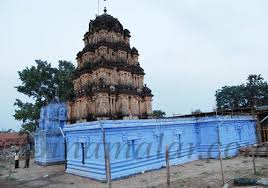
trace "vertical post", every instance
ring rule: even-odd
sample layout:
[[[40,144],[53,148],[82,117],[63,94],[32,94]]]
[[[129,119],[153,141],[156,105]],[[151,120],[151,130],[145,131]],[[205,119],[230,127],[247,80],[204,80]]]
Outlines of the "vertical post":
[[[262,129],[261,132],[262,139],[263,143],[264,143],[268,141],[267,138],[268,134],[266,133],[268,133],[268,129]]]
[[[61,127],[59,127],[60,130],[64,140],[64,153],[65,167],[65,171],[67,168],[67,143],[66,136],[65,136],[63,131]]]
[[[102,125],[101,122],[100,122],[102,130],[103,141],[104,155],[105,165],[106,177],[106,181],[108,181],[107,170],[107,157],[106,146],[106,142],[105,133]]]
[[[253,169],[254,175],[256,175],[256,170],[255,157],[255,152],[257,151],[253,150],[252,155]],[[253,149],[254,149],[254,148],[253,147]],[[257,149],[257,148],[256,147],[256,149]]]
[[[223,186],[225,185],[225,177],[223,167],[222,157],[221,152],[221,148],[220,144],[218,144],[219,156],[220,161],[221,171],[222,176]]]
[[[222,177],[223,187],[225,184],[225,176],[223,168],[222,156],[221,149],[220,134],[220,126],[218,123],[217,128],[218,139],[218,143],[219,157],[221,169],[221,173]]]
[[[12,157],[11,153],[9,153],[9,169],[8,182],[9,187],[11,188],[11,171],[12,173],[11,166],[11,160],[13,159],[13,155]]]
[[[65,152],[64,150],[65,162],[65,171],[67,168],[67,142],[65,137],[64,140],[64,146]]]
[[[103,136],[103,140],[104,154],[105,165],[106,175],[106,181],[108,184],[109,188],[111,188],[111,172],[110,157],[109,153],[107,152],[106,143],[106,139],[105,128],[104,130],[103,126],[101,122],[99,122],[101,126]]]
[[[111,182],[112,182],[111,179],[111,169],[110,162],[110,158],[109,157],[105,160],[107,160],[106,165],[107,163],[107,171],[108,183],[108,187],[111,188],[112,187]]]
[[[258,144],[262,144],[262,140],[261,129],[261,123],[259,119],[259,116],[257,115],[255,115],[256,121],[256,132],[257,136],[256,134],[257,138]]]
[[[167,187],[170,188],[170,172],[169,157],[169,149],[168,145],[166,145],[165,152],[166,166],[167,181]]]
[[[8,181],[10,187],[11,185],[11,158],[9,161],[9,170]]]
[[[263,129],[261,130],[262,140],[263,142],[267,142],[268,140],[267,141],[268,133],[267,135],[268,129]]]

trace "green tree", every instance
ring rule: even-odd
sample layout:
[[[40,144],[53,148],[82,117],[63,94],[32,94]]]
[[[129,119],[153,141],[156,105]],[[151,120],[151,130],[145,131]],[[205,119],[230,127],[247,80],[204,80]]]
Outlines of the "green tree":
[[[36,60],[36,65],[29,68],[27,67],[21,71],[18,72],[21,81],[21,85],[15,87],[19,93],[21,93],[29,97],[31,102],[23,102],[17,98],[14,104],[17,108],[15,112],[14,116],[16,120],[22,121],[22,125],[21,132],[26,131],[26,130],[32,132],[37,128],[41,107],[47,104],[54,99],[57,90],[60,100],[65,101],[72,98],[74,96],[73,87],[73,82],[72,82],[75,70],[74,64],[66,61],[59,61],[58,68],[52,67],[50,63],[40,60]]]
[[[267,82],[265,82],[261,75],[249,75],[247,79],[247,83],[245,84],[240,85],[236,86],[225,86],[220,89],[216,91],[216,95],[217,108],[220,109],[232,109],[244,107],[253,108],[257,106],[259,106],[267,104],[268,100],[268,87]]]
[[[58,69],[56,75],[55,75],[57,86],[58,84],[59,89],[58,89],[60,100],[65,101],[66,101],[74,97],[74,92],[73,81],[75,70],[75,68],[73,64],[67,61],[59,61]]]
[[[238,86],[225,86],[220,89],[216,91],[216,95],[217,107],[220,109],[232,109],[236,108],[247,107],[248,106],[248,102],[246,99],[246,89],[245,85],[240,85]]]
[[[248,81],[246,85],[247,89],[247,96],[249,103],[250,106],[252,107],[256,107],[260,105],[264,105],[265,102],[267,98],[267,82],[264,82],[264,79],[260,76],[262,75],[249,75],[248,79],[246,80]]]
[[[154,110],[153,113],[153,118],[158,119],[164,118],[166,114],[166,113],[160,110]]]

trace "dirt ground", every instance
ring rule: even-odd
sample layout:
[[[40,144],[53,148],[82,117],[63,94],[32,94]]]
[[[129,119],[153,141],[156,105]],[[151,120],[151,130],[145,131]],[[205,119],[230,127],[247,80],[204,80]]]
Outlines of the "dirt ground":
[[[65,173],[64,169],[64,165],[60,165],[43,167],[33,164],[33,160],[31,160],[31,164],[29,169],[22,169],[24,168],[15,169],[12,163],[11,174],[8,178],[9,172],[9,163],[0,160],[0,188],[11,187],[27,187],[32,188],[36,187],[41,188],[41,187],[60,188],[70,188],[77,187],[82,188],[86,187],[95,188],[105,188],[109,186],[107,184],[81,177],[68,174]],[[220,164],[218,160],[200,160],[185,164],[171,167],[171,187],[175,188],[183,187],[204,188],[211,187],[209,188],[219,187],[222,182],[221,177]],[[159,188],[166,187],[166,168],[148,172],[112,182],[112,187],[121,188],[151,187]],[[223,160],[225,176],[227,181],[243,175],[250,174],[246,177],[253,177],[252,162],[252,158],[248,157],[240,156],[235,158]],[[260,178],[263,177],[268,178],[268,158],[256,158],[257,173],[256,177]],[[25,161],[20,161],[20,167],[23,167]]]

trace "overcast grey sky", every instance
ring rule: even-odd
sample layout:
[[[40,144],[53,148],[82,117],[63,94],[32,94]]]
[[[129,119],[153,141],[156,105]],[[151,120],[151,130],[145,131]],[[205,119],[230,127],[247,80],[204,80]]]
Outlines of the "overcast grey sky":
[[[244,82],[248,74],[262,74],[264,78],[268,80],[268,56],[268,36],[268,0],[171,0],[167,1],[153,0],[107,0],[108,13],[119,19],[123,26],[131,31],[131,44],[140,51],[140,62],[146,73],[145,81],[153,91],[154,97],[153,108],[163,110],[170,114],[185,114],[197,109],[204,111],[211,111],[215,106],[215,90],[225,85],[234,85]],[[0,85],[1,94],[0,101],[0,113],[1,117],[0,128],[12,128],[18,130],[21,124],[13,119],[15,98],[28,99],[16,93],[14,86],[19,84],[17,71],[34,64],[35,59],[47,60],[56,66],[58,60],[62,59],[71,61],[76,64],[75,59],[77,52],[83,48],[82,38],[87,29],[90,19],[94,19],[97,12],[97,0],[0,0],[0,56],[1,60]]]

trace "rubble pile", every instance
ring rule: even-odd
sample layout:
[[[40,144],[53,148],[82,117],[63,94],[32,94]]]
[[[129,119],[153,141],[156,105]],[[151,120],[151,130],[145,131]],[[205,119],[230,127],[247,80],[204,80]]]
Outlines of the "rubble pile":
[[[20,158],[24,158],[25,148],[17,147],[18,146],[13,146],[11,147],[2,149],[1,151],[0,149],[0,160],[2,161],[6,161],[11,159],[11,161],[14,157],[15,152],[18,151],[20,156]]]
[[[240,154],[247,156],[252,156],[254,155],[256,157],[268,157],[268,143],[265,143],[256,145],[252,146],[246,147],[240,149]]]

